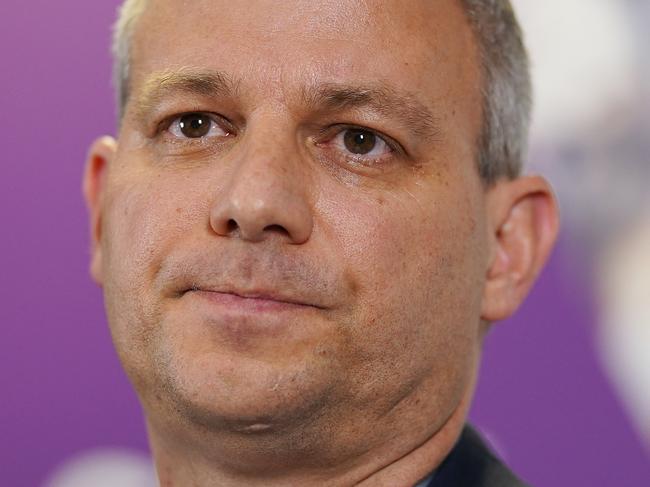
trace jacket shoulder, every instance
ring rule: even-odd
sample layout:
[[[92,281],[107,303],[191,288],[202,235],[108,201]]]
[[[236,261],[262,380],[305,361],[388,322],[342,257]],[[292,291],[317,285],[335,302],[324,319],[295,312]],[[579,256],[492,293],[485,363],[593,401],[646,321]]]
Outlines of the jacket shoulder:
[[[529,487],[507,468],[486,445],[482,438],[469,424],[464,429],[454,448],[436,471],[434,477],[428,487]]]

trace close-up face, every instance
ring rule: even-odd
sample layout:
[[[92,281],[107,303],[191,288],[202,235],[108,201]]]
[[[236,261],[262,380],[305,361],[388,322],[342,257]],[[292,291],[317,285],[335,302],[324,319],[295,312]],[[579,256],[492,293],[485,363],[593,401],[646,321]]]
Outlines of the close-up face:
[[[458,1],[393,1],[251,1],[247,2],[152,0],[135,26],[131,49],[129,91],[115,152],[102,170],[93,275],[103,286],[112,335],[121,359],[140,396],[151,422],[191,422],[215,431],[307,430],[321,418],[333,418],[364,433],[366,443],[386,441],[381,430],[367,431],[380,418],[426,396],[424,436],[441,427],[472,385],[480,343],[482,293],[489,259],[486,225],[485,191],[476,166],[476,147],[481,125],[480,72],[472,33]]]

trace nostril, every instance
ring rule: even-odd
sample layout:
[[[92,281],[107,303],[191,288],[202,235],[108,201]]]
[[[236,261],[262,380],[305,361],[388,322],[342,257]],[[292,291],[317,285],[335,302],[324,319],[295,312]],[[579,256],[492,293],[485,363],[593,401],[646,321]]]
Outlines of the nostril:
[[[226,226],[227,226],[227,233],[231,233],[238,229],[238,225],[236,221],[233,219],[229,219]]]

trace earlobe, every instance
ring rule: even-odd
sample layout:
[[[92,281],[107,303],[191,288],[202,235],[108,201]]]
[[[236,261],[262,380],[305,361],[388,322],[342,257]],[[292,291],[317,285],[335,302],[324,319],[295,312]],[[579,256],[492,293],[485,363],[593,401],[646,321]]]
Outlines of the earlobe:
[[[492,250],[486,273],[486,282],[484,290],[482,308],[482,319],[491,322],[504,319],[513,314],[525,298],[549,256],[558,234],[559,222],[557,203],[549,184],[543,178],[536,176],[528,176],[509,181],[498,182],[488,190],[487,198],[488,224],[489,238]]]
[[[83,179],[83,193],[89,214],[89,219],[91,247],[90,274],[99,285],[103,283],[102,270],[102,241],[101,229],[103,205],[103,197],[106,171],[116,152],[117,148],[116,141],[111,137],[106,136],[98,139],[91,146],[86,163]]]

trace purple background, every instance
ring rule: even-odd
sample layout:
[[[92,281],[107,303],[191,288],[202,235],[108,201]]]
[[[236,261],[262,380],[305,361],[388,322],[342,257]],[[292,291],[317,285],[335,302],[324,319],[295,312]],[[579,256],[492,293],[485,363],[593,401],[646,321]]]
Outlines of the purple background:
[[[2,232],[0,239],[0,485],[11,487],[38,486],[52,469],[81,450],[101,446],[124,446],[146,450],[147,444],[139,406],[113,352],[103,313],[101,294],[87,276],[88,244],[85,211],[79,188],[86,149],[95,136],[114,131],[113,95],[110,84],[109,30],[118,0],[8,1],[0,2],[0,49],[2,68],[0,79],[1,146],[0,213]],[[601,369],[595,346],[593,305],[587,285],[574,275],[567,246],[561,243],[542,279],[517,317],[499,325],[488,338],[472,419],[497,444],[517,473],[537,486],[650,486],[650,462]]]

